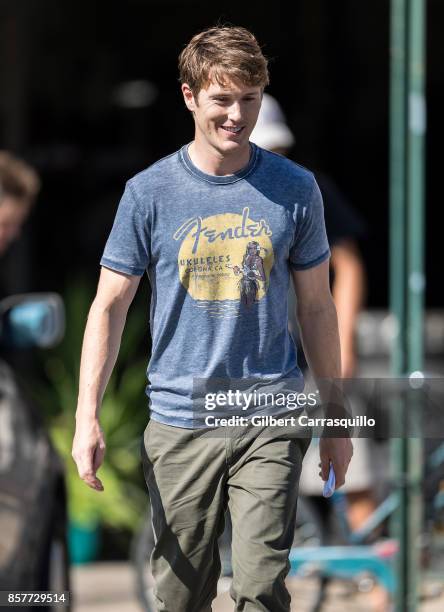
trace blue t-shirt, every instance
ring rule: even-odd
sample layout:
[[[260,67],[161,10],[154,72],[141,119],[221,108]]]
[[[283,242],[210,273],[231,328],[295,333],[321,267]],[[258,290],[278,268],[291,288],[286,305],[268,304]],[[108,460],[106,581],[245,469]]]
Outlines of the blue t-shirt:
[[[251,143],[249,164],[234,175],[218,176],[205,174],[194,165],[188,154],[188,145],[144,170],[127,182],[101,262],[102,266],[131,275],[141,275],[147,271],[152,290],[150,313],[152,352],[147,371],[151,417],[158,422],[181,427],[201,427],[203,422],[196,415],[193,387],[194,379],[264,379],[274,381],[297,378],[303,390],[303,377],[297,365],[295,346],[288,331],[288,311],[287,298],[290,279],[290,266],[300,271],[318,265],[330,256],[325,229],[322,198],[312,172],[279,155],[269,152]],[[272,415],[288,411],[275,406]]]

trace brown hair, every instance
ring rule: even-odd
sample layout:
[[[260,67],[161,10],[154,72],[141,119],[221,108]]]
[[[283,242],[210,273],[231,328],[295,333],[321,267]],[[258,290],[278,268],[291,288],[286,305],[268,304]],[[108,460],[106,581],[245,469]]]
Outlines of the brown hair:
[[[211,78],[221,86],[225,85],[227,76],[250,86],[258,86],[265,87],[269,81],[267,62],[254,35],[243,27],[227,26],[215,26],[195,35],[180,54],[179,59],[180,82],[188,84],[196,99],[200,90],[209,84]]]
[[[40,189],[40,180],[35,170],[25,162],[6,151],[0,151],[0,206],[3,195],[9,195],[24,204],[31,205],[34,201]]]

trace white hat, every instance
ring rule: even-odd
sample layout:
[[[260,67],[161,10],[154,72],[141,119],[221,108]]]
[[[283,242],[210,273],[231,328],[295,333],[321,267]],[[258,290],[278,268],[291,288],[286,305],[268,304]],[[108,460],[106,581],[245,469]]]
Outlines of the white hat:
[[[250,136],[250,140],[261,147],[269,150],[277,148],[283,148],[288,149],[292,147],[294,143],[294,136],[286,123],[285,117],[281,108],[277,100],[267,93],[264,92],[261,107],[256,125]]]

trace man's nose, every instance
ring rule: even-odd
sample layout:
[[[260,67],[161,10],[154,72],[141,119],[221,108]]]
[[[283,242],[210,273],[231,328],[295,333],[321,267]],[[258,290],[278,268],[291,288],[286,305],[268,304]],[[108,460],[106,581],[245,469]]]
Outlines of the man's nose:
[[[239,121],[241,117],[241,108],[239,102],[235,102],[230,106],[228,115],[229,119],[235,122]]]

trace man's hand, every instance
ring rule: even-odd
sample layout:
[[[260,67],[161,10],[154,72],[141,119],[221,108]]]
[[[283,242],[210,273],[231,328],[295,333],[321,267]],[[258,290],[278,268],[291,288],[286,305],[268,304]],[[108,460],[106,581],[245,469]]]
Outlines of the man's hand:
[[[337,489],[345,483],[345,476],[353,454],[353,446],[350,438],[330,438],[324,437],[319,440],[320,461],[319,465],[321,469],[319,473],[323,481],[327,481],[329,476],[330,462],[331,461],[334,469],[336,481],[335,489]]]
[[[89,486],[98,491],[104,491],[103,483],[97,478],[96,473],[103,461],[105,453],[105,444],[103,432],[97,419],[84,419],[82,420],[77,420],[75,436],[73,441],[72,456],[77,466],[80,478]]]

